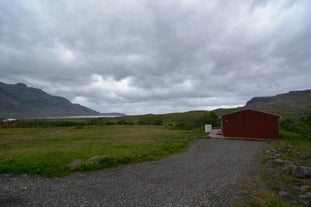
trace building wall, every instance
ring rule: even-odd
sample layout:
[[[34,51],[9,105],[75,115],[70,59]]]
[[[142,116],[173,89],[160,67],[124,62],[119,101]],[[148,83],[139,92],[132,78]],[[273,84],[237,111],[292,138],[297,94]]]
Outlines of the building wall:
[[[257,138],[261,138],[272,139],[278,138],[279,136],[278,122],[279,116],[271,114],[261,112],[253,110],[246,110],[224,115],[222,117],[222,130],[224,136],[233,137]]]

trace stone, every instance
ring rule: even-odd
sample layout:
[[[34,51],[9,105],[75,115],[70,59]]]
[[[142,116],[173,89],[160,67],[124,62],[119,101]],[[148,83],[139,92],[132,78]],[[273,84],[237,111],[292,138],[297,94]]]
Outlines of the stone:
[[[275,159],[274,162],[277,163],[283,164],[284,163],[288,163],[291,161],[280,159]]]
[[[302,192],[309,191],[307,190],[311,188],[310,186],[301,186],[300,189]]]
[[[98,156],[94,156],[96,157],[93,157],[87,160],[87,162],[92,163],[98,162],[99,161],[99,157]]]
[[[309,197],[311,200],[311,192],[307,192],[305,195]]]
[[[296,166],[290,162],[288,164],[287,162],[283,168],[283,171],[287,173],[287,174],[291,174],[291,172],[292,172],[294,167]]]
[[[298,186],[294,186],[293,189],[295,191],[301,191],[301,188]]]
[[[275,163],[273,159],[271,159],[267,161],[266,164],[268,167],[275,168]]]
[[[293,165],[292,165],[291,161],[287,160],[279,159],[273,158],[275,159],[271,159],[266,162],[266,164],[268,167],[275,168],[277,166],[279,166],[285,164],[286,171],[289,171],[289,173],[292,172]]]
[[[78,160],[75,160],[68,164],[68,168],[71,170],[73,170],[81,166],[82,164],[83,166],[84,161],[80,159],[76,159]]]
[[[311,167],[298,166],[294,166],[296,167],[293,167],[293,175],[296,177],[300,178],[304,178],[311,177]]]
[[[310,206],[310,198],[306,195],[300,195],[298,199],[299,203],[302,204],[307,207],[308,206]]]
[[[285,198],[286,198],[290,197],[289,193],[285,191],[281,191],[278,193],[280,197]]]

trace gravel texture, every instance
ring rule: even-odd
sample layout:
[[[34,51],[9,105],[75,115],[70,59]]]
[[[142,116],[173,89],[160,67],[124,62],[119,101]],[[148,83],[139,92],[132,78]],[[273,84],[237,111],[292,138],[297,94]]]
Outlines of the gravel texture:
[[[157,161],[146,162],[122,166],[117,168],[86,173],[73,173],[65,177],[49,178],[43,178],[26,175],[0,175],[0,206],[114,206],[118,207],[123,206],[223,206],[229,206],[231,200],[241,198],[240,185],[250,182],[258,172],[259,166],[255,156],[267,145],[263,142],[216,139],[202,139],[194,142],[188,152]]]

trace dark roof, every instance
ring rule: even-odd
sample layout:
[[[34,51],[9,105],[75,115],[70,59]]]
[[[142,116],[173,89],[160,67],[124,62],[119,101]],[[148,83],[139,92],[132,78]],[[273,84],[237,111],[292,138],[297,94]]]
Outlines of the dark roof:
[[[222,115],[222,117],[230,114],[238,113],[244,111],[253,111],[261,113],[268,114],[274,116],[281,117],[278,115],[274,114],[261,111],[252,109],[243,109],[241,110],[240,110],[228,113]]]

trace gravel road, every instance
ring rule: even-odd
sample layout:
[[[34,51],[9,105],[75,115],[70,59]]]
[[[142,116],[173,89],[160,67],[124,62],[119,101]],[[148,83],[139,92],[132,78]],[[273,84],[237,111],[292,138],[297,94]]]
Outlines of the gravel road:
[[[112,169],[89,172],[90,173],[73,173],[65,177],[57,178],[42,178],[25,175],[0,175],[0,206],[114,206],[118,207],[123,206],[222,206],[229,206],[230,200],[241,198],[240,185],[250,182],[257,173],[259,168],[256,156],[267,144],[262,142],[234,140],[212,139],[202,139],[194,142],[188,152],[157,161],[146,162],[122,166]]]

